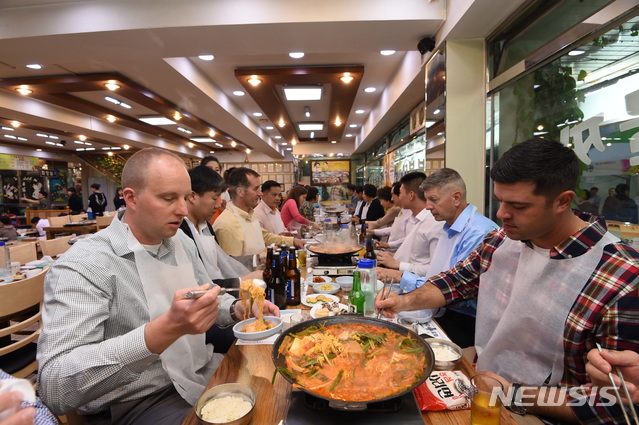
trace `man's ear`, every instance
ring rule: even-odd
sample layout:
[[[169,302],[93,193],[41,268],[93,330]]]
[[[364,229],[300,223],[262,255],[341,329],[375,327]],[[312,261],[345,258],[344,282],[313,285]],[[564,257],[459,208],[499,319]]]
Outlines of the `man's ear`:
[[[136,209],[137,194],[135,190],[131,188],[126,188],[124,189],[123,190],[123,197],[126,202],[127,208],[131,207],[132,209]]]
[[[571,204],[575,196],[575,192],[569,190],[561,193],[556,197],[555,202],[558,210],[561,211],[568,209],[569,211],[571,208]]]

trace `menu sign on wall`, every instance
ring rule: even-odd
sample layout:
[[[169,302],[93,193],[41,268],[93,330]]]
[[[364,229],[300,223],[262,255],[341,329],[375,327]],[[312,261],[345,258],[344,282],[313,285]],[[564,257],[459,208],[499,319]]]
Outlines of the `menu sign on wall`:
[[[39,159],[34,157],[14,155],[4,154],[0,154],[0,169],[7,170],[19,170],[30,171],[34,169],[39,163]]]

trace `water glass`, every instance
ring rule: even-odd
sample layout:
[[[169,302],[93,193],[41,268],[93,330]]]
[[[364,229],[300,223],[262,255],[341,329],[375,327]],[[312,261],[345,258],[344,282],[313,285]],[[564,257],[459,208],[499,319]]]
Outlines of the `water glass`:
[[[485,375],[479,374],[471,377],[471,384],[473,395],[471,402],[471,425],[499,425],[502,404],[500,399],[503,394],[503,385],[496,379]]]

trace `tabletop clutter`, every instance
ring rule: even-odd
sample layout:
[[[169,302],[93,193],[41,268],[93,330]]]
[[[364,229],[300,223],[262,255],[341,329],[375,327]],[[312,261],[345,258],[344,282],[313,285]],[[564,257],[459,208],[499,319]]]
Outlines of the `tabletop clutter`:
[[[476,423],[498,424],[501,406],[490,405],[476,395],[482,393],[474,384],[473,378],[458,370],[463,354],[460,347],[451,342],[429,315],[401,321],[375,317],[374,297],[381,288],[398,291],[397,285],[386,285],[377,279],[375,258],[353,258],[360,253],[360,245],[347,243],[317,244],[307,246],[305,274],[298,269],[299,251],[291,247],[268,247],[266,266],[263,273],[264,282],[256,285],[259,280],[242,281],[240,291],[241,302],[249,304],[271,301],[281,308],[281,317],[256,317],[240,321],[233,328],[238,345],[271,345],[275,372],[272,380],[285,379],[308,396],[326,401],[331,409],[346,411],[357,405],[359,409],[374,409],[377,402],[404,398],[413,393],[417,411],[461,410],[473,408],[472,415],[484,418]],[[227,383],[208,389],[197,403],[195,413],[202,424],[221,423],[246,424],[251,420],[257,396],[249,386],[237,383]],[[353,257],[349,267],[344,259],[338,260],[349,274],[334,276],[314,273],[316,264],[326,261],[327,256]],[[497,422],[487,413],[493,414],[497,408]]]

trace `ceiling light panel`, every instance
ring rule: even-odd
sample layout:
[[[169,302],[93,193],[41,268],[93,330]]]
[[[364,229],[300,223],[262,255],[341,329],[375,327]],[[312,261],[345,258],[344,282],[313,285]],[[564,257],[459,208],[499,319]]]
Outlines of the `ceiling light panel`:
[[[322,86],[288,86],[283,88],[285,96],[288,101],[315,100],[321,100],[322,96]]]
[[[159,126],[166,125],[173,125],[177,124],[173,121],[165,117],[161,116],[149,116],[147,117],[139,117],[139,120],[151,125]]]
[[[298,127],[300,131],[322,131],[324,127],[323,128],[323,123],[319,122],[320,123],[300,123],[299,122]]]

